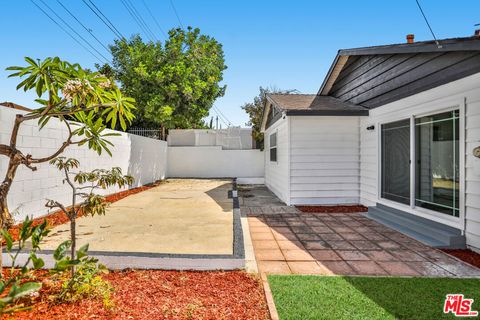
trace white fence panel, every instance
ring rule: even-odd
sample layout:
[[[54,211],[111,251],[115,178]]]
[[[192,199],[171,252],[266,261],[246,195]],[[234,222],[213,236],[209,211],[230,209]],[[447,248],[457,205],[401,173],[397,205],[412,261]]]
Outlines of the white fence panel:
[[[168,166],[167,177],[198,178],[218,178],[227,177],[250,178],[264,178],[264,158],[263,151],[254,149],[246,150],[224,150],[219,146],[206,146],[204,147],[168,147]]]

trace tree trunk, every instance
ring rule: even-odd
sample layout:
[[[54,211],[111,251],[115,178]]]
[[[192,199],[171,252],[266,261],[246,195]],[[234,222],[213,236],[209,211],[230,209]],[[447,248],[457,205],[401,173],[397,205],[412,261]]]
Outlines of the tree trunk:
[[[70,222],[71,242],[72,240],[71,247],[71,259],[73,260],[75,259],[76,241],[76,220],[74,216],[73,220],[72,218]],[[72,278],[74,277],[75,269],[74,265],[73,267],[72,265],[71,272]]]
[[[10,160],[6,175],[3,182],[0,186],[0,228],[6,230],[11,227],[14,223],[13,218],[8,208],[7,196],[14,178],[17,169],[19,165],[15,161],[13,155]],[[3,267],[3,244],[2,246],[3,238],[0,234],[0,271]]]
[[[7,197],[9,191],[16,173],[17,169],[20,164],[20,162],[15,159],[15,156],[11,156],[10,160],[6,174],[3,182],[0,186],[0,228],[7,229],[13,225],[14,221],[12,216],[8,208]]]

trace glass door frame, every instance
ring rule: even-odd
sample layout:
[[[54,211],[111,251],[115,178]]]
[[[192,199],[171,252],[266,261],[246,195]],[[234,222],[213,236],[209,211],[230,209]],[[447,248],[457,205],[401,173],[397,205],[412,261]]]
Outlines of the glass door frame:
[[[377,200],[378,202],[410,213],[419,216],[457,228],[464,230],[465,224],[465,151],[465,109],[466,101],[462,98],[462,102],[457,104],[449,104],[449,106],[441,107],[426,112],[412,113],[405,115],[399,115],[380,121],[376,123],[377,133],[377,166],[378,170],[377,185]],[[459,110],[459,211],[459,217],[452,216],[432,210],[416,206],[415,203],[416,177],[416,158],[415,119],[445,112],[453,111]],[[382,160],[381,125],[406,119],[410,119],[410,205],[399,203],[382,197]]]

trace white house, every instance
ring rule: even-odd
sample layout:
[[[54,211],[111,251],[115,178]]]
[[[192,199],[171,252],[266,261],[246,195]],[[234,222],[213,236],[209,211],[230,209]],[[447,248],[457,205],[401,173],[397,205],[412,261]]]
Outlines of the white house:
[[[480,36],[423,42],[340,50],[317,94],[306,95],[290,94],[269,94],[265,105],[262,129],[265,135],[265,184],[282,200],[289,205],[306,204],[362,204],[368,206],[370,217],[431,245],[439,247],[465,247],[480,248],[480,80]]]

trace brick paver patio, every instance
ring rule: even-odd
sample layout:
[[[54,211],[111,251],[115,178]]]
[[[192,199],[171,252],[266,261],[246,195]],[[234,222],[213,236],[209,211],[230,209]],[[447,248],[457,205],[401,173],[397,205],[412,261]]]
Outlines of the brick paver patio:
[[[264,187],[250,186],[240,191],[242,213],[247,215],[259,272],[277,274],[373,275],[419,276],[480,277],[480,270],[444,253],[369,219],[362,213],[345,214],[341,213],[303,213],[292,207],[285,206]]]

